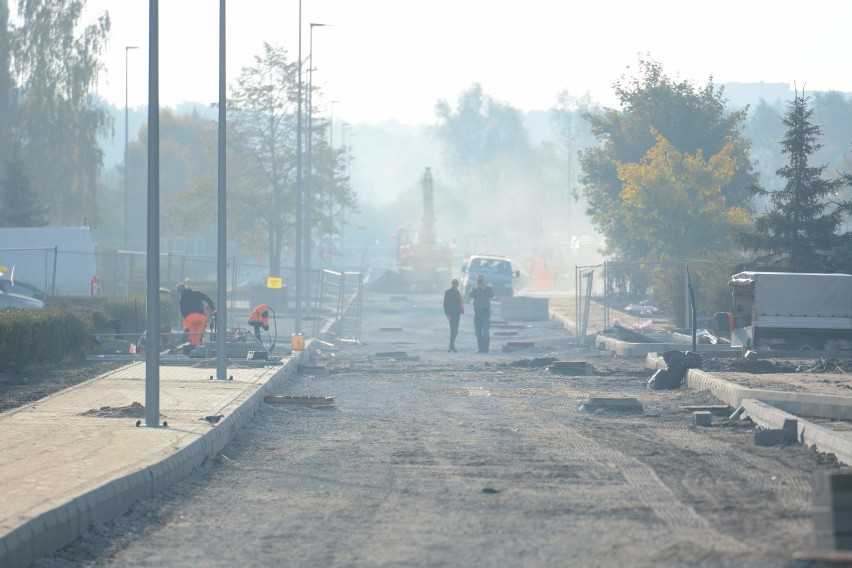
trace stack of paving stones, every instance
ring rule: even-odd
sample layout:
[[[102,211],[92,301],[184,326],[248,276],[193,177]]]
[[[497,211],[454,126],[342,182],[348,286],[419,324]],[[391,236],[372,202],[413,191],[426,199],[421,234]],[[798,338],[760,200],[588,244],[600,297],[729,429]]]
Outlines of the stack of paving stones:
[[[813,492],[812,499],[816,545],[817,550],[839,550],[848,551],[852,550],[852,472],[819,472],[813,476]]]

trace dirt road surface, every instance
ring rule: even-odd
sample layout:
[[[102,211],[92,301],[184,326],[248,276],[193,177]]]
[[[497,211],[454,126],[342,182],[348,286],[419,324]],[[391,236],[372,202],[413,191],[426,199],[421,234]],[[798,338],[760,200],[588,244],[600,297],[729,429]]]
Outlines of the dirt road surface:
[[[128,514],[93,528],[89,535],[37,563],[39,567],[102,566],[484,566],[789,566],[793,553],[813,549],[810,477],[815,470],[839,468],[834,458],[803,446],[755,447],[752,423],[715,416],[712,427],[694,427],[689,406],[719,404],[712,396],[687,390],[650,391],[644,386],[651,374],[642,361],[617,358],[603,351],[575,347],[570,332],[554,321],[492,326],[492,353],[477,355],[470,315],[463,317],[457,354],[446,353],[448,329],[437,295],[400,298],[368,294],[363,311],[362,344],[321,353],[316,362],[330,371],[296,374],[280,394],[334,397],[333,407],[266,404],[257,416],[219,456],[163,494],[136,504]],[[633,396],[643,404],[641,412],[591,411],[580,407],[589,396]],[[595,374],[584,376],[561,375],[547,369],[552,360],[588,361]],[[535,347],[503,353],[507,341],[530,341]]]

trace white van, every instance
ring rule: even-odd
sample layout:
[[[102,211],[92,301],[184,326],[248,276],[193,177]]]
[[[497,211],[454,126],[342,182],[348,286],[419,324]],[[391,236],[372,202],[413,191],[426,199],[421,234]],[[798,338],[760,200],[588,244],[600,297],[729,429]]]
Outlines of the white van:
[[[496,300],[502,297],[513,297],[513,279],[520,277],[520,272],[512,269],[511,260],[503,256],[475,254],[469,257],[462,266],[462,278],[460,286],[466,299],[469,293],[476,283],[477,275],[483,275],[487,284],[492,288]]]

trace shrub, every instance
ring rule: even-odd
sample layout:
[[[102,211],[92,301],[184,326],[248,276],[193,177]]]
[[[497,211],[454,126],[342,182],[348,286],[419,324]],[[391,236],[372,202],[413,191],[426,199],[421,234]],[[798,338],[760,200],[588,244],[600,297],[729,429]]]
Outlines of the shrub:
[[[88,351],[94,348],[93,335],[94,327],[91,312],[77,309],[61,308],[50,308],[42,310],[27,310],[9,311],[0,313],[0,370],[9,369],[22,369],[30,365],[83,359]]]

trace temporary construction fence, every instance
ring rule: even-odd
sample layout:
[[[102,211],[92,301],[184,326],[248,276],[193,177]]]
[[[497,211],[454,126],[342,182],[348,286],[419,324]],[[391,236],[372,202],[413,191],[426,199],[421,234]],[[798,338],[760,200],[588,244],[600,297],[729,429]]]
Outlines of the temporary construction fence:
[[[42,247],[38,248],[0,248],[0,266],[6,267],[5,278],[27,283],[41,290],[48,297],[63,295],[89,296],[97,292],[97,264],[93,254],[77,252],[60,252],[57,247]]]
[[[654,320],[665,319],[671,327],[690,328],[693,322],[690,299],[690,292],[695,298],[697,327],[712,327],[714,312],[727,311],[731,308],[731,292],[727,285],[729,278],[737,269],[739,261],[691,260],[681,260],[637,263],[623,262],[606,262],[596,265],[575,267],[575,286],[576,334],[581,338],[611,326],[615,320],[640,326]]]
[[[0,266],[7,266],[7,273],[4,277],[29,284],[43,291],[48,297],[69,296],[144,297],[147,292],[147,254],[143,252],[123,251],[95,253],[66,252],[57,247],[42,248],[0,248]],[[239,262],[235,256],[226,261],[229,316],[236,313],[232,321],[239,321],[255,306],[265,302],[283,317],[292,317],[298,295],[304,315],[310,317],[311,307],[317,303],[317,293],[322,270],[303,271],[301,294],[298,294],[298,273],[295,268],[285,267],[280,270],[274,286],[270,286],[268,265]],[[217,296],[217,257],[166,253],[160,253],[160,287],[163,294],[174,293],[176,284],[182,282],[209,295],[215,300]]]
[[[321,270],[318,280],[314,313],[314,337],[320,337],[324,332],[332,333],[337,339],[359,343],[361,339],[361,320],[363,297],[363,274],[359,272],[336,272],[328,270]]]

